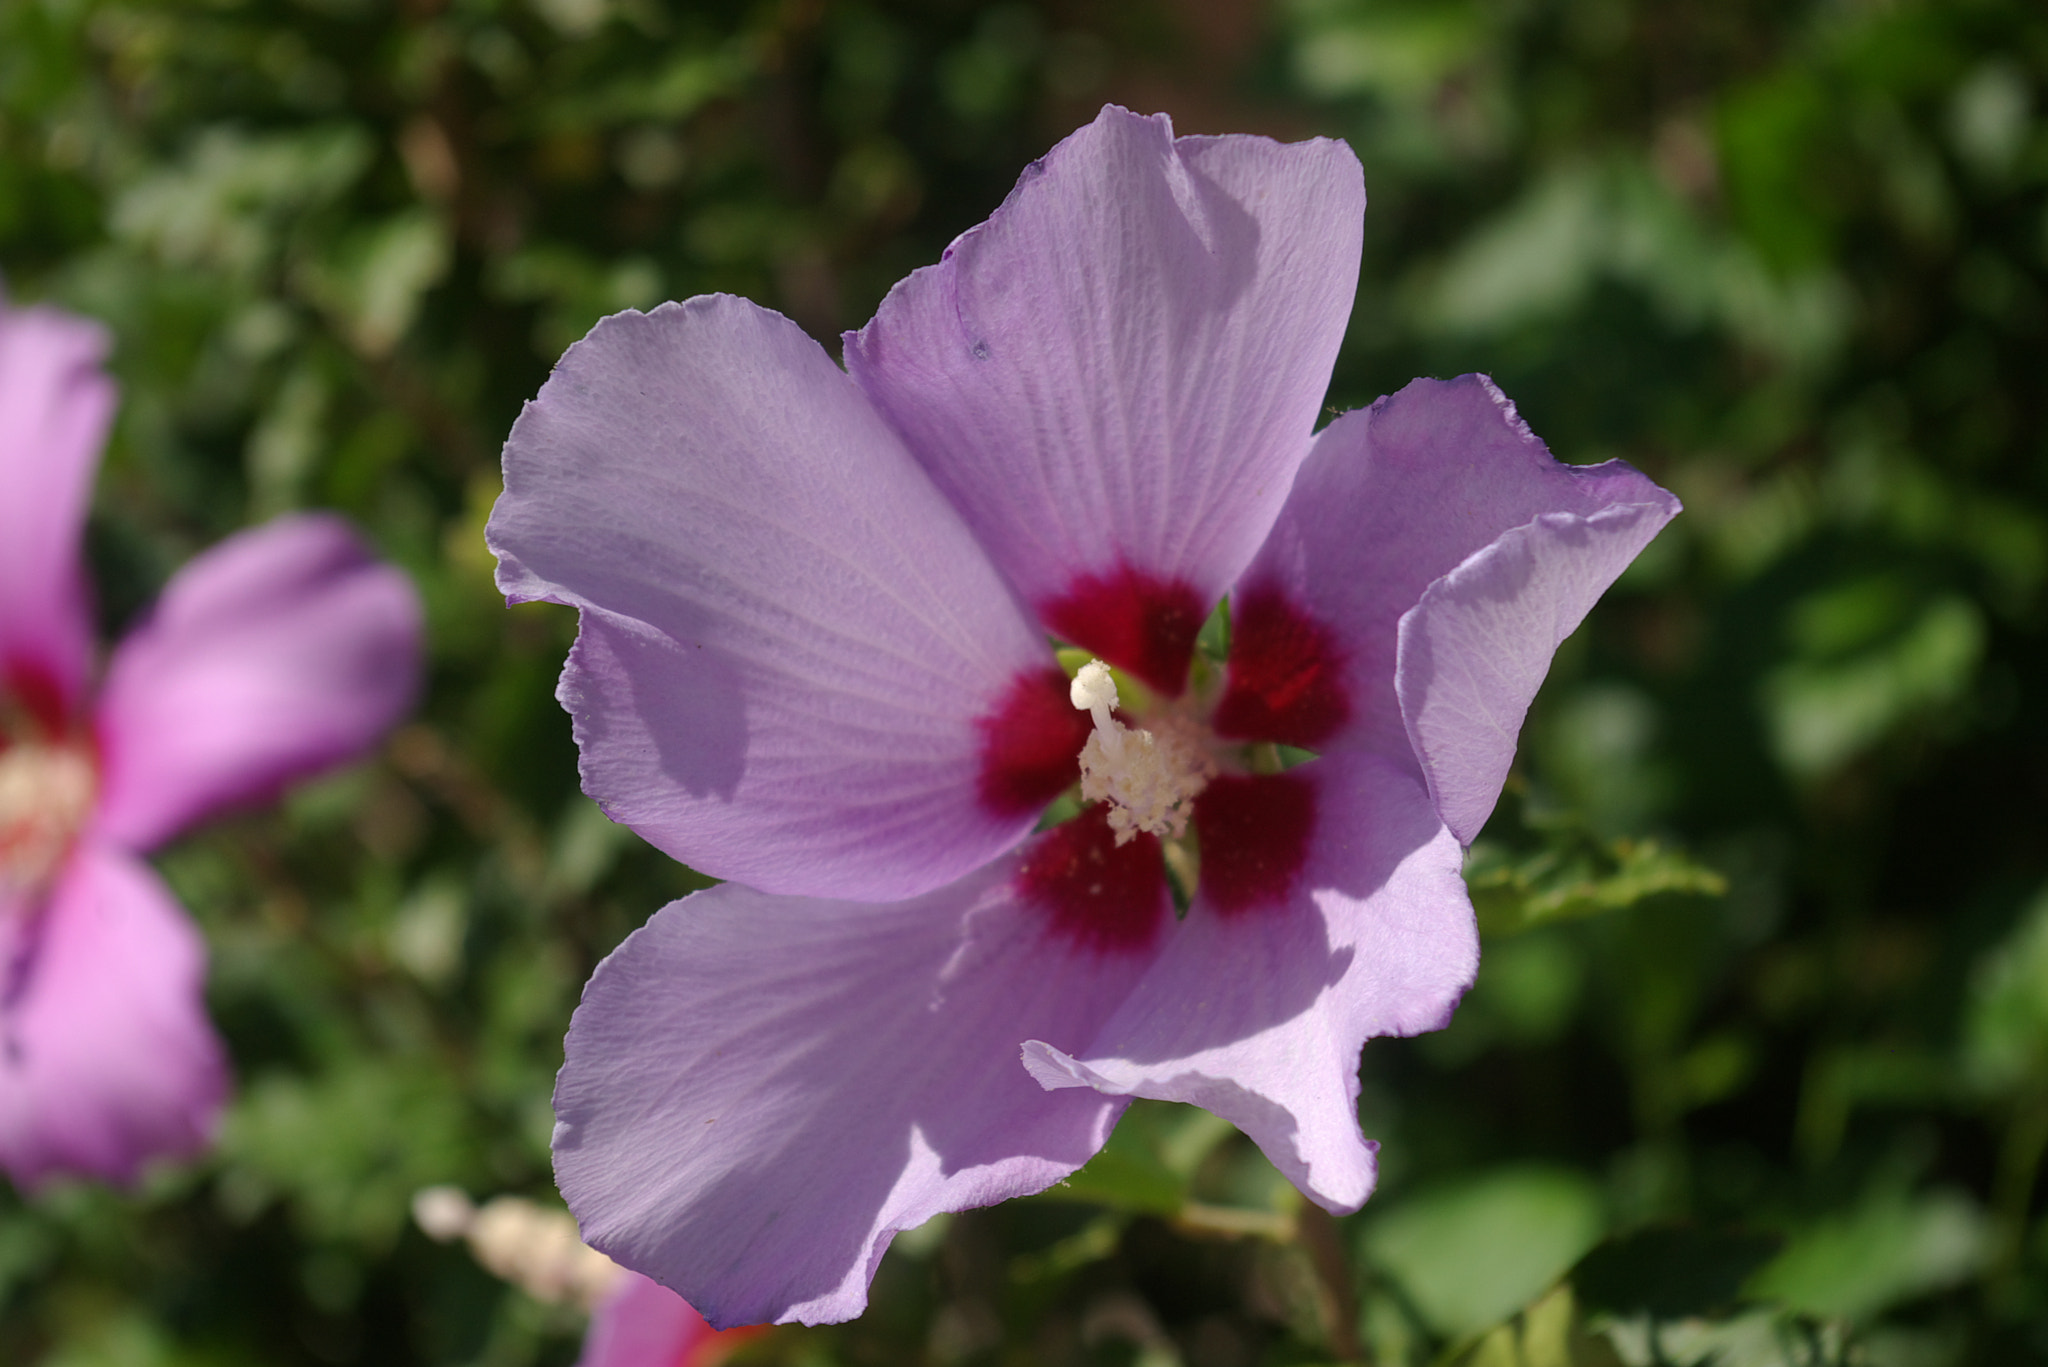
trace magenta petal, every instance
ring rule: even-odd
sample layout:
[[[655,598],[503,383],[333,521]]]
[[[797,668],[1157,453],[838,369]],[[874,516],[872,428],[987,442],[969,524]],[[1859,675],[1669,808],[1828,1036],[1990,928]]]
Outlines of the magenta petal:
[[[1028,832],[1036,811],[997,810],[979,800],[984,737],[976,719],[994,710],[1019,676],[1049,667],[1047,647],[961,521],[855,387],[795,324],[741,299],[707,297],[607,319],[569,351],[515,427],[505,450],[506,491],[489,524],[502,589],[514,600],[545,598],[582,609],[582,631],[559,692],[574,718],[586,790],[611,814],[684,863],[773,892],[882,899],[924,893],[974,868]]]
[[[39,917],[18,927],[0,1007],[0,1165],[24,1188],[62,1172],[127,1182],[146,1159],[186,1155],[209,1142],[227,1084],[221,1049],[204,1012],[204,950],[199,934],[152,870],[124,852],[90,843],[79,848]]]
[[[618,1284],[594,1310],[577,1367],[683,1367],[689,1354],[717,1334],[704,1319],[679,1295],[637,1273],[624,1272]]]
[[[68,713],[76,708],[91,659],[91,627],[80,561],[80,543],[94,477],[115,402],[114,386],[100,368],[109,342],[99,325],[45,307],[11,311],[0,301],[0,586],[0,693],[25,681],[55,690],[55,701]]]
[[[1079,1049],[1149,963],[1149,955],[1078,950],[1012,891],[1017,861],[1008,858],[921,899],[890,904],[779,898],[729,883],[667,906],[598,967],[571,1025],[556,1096],[556,1176],[589,1244],[680,1292],[714,1324],[843,1321],[864,1308],[867,1284],[892,1236],[933,1216],[1039,1190],[1069,1174],[1100,1147],[1124,1103],[1092,1093],[1045,1094],[1018,1065],[1020,1043],[1033,1035]]]
[[[286,781],[360,753],[403,714],[418,688],[420,609],[416,592],[404,574],[371,558],[353,532],[338,519],[322,515],[294,515],[236,534],[195,558],[173,577],[149,619],[116,648],[99,706],[98,727],[105,774],[98,831],[128,848],[148,849],[210,810],[271,795]]]
[[[1067,597],[1081,575],[1113,580],[1128,572],[1193,588],[1206,609],[1254,553],[1305,453],[1354,297],[1365,199],[1360,166],[1344,143],[1322,139],[1287,146],[1253,136],[1173,138],[1169,121],[1110,107],[1032,166],[990,221],[956,239],[943,260],[896,285],[869,326],[846,339],[846,363],[1027,599],[1039,607]]]
[[[1477,969],[1477,929],[1461,876],[1461,850],[1438,820],[1421,785],[1401,768],[1377,757],[1339,754],[1293,772],[1317,783],[1317,824],[1307,865],[1286,902],[1241,915],[1218,915],[1200,897],[1158,963],[1086,1049],[1075,1054],[1036,1039],[1026,1046],[1026,1067],[1048,1089],[1077,1088],[1195,1103],[1233,1122],[1308,1196],[1339,1214],[1356,1208],[1370,1195],[1376,1175],[1375,1147],[1361,1136],[1356,1116],[1358,1053],[1367,1038],[1440,1029]]]
[[[1432,773],[1432,791],[1448,802],[1443,819],[1468,842],[1498,794],[1522,716],[1554,650],[1626,563],[1680,509],[1677,500],[1623,461],[1578,468],[1556,462],[1488,379],[1470,374],[1449,382],[1421,379],[1366,409],[1345,415],[1320,434],[1266,545],[1232,600],[1270,597],[1332,635],[1343,664],[1343,729],[1317,743],[1317,749],[1367,748],[1411,762],[1411,751]],[[1577,520],[1600,518],[1601,534],[1584,540],[1539,537],[1551,569],[1508,616],[1526,613],[1504,638],[1486,640],[1431,629],[1431,639],[1465,654],[1433,654],[1426,678],[1412,665],[1395,691],[1404,615],[1422,603],[1431,585],[1516,530],[1558,513]],[[1467,667],[1500,674],[1483,700],[1494,709],[1479,733],[1460,729],[1478,716],[1446,712],[1441,691]],[[1413,719],[1433,689],[1441,698],[1426,727],[1412,734]],[[1510,591],[1497,576],[1490,591]]]

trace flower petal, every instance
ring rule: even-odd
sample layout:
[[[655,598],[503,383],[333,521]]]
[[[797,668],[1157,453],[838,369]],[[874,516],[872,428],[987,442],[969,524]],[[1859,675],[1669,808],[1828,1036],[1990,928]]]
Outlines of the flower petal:
[[[0,1007],[0,1164],[22,1188],[63,1172],[128,1182],[146,1159],[186,1155],[209,1143],[227,1084],[222,1051],[204,1012],[204,949],[198,933],[152,870],[125,852],[90,842],[80,847],[38,916],[17,924]]]
[[[1361,1136],[1356,1116],[1358,1053],[1367,1038],[1440,1029],[1477,970],[1477,929],[1461,877],[1461,851],[1435,815],[1418,780],[1376,755],[1337,755],[1289,772],[1316,785],[1316,824],[1307,865],[1284,902],[1246,914],[1221,914],[1201,896],[1150,973],[1084,1051],[1074,1055],[1036,1039],[1026,1045],[1025,1066],[1048,1089],[1079,1088],[1195,1103],[1235,1123],[1306,1195],[1339,1214],[1357,1208],[1373,1190],[1376,1147]]]
[[[1183,589],[1198,600],[1194,627],[1256,550],[1306,450],[1355,293],[1365,201],[1360,166],[1344,143],[1323,139],[1286,146],[1253,136],[1173,138],[1169,121],[1109,107],[1031,168],[991,220],[958,238],[938,265],[918,270],[890,293],[872,323],[846,340],[846,364],[1028,600],[1052,621],[1064,599],[1133,577],[1156,588],[1172,607]],[[1099,654],[1115,644],[1054,622]],[[1096,634],[1118,636],[1119,624],[1105,622]]]
[[[1559,645],[1575,630],[1592,606],[1675,511],[1675,507],[1640,502],[1608,507],[1588,517],[1551,512],[1509,532],[1431,586],[1400,622],[1397,685],[1408,733],[1438,811],[1462,845],[1475,839],[1495,805],[1512,762],[1522,722]]]
[[[213,809],[268,796],[289,780],[362,752],[408,708],[418,685],[420,608],[413,586],[402,573],[373,559],[345,523],[326,515],[293,515],[234,535],[189,562],[169,583],[149,619],[116,648],[98,710],[105,783],[97,825],[103,836],[131,848],[146,850]]]
[[[1676,499],[1622,461],[1577,468],[1556,462],[1488,379],[1471,374],[1452,381],[1419,380],[1367,409],[1344,415],[1321,434],[1266,545],[1233,593],[1233,603],[1277,603],[1289,630],[1273,633],[1303,658],[1324,658],[1300,643],[1325,631],[1343,674],[1341,698],[1319,684],[1288,700],[1299,716],[1256,699],[1225,696],[1220,715],[1275,715],[1294,722],[1342,718],[1341,729],[1312,743],[1325,752],[1360,747],[1422,765],[1447,825],[1469,843],[1497,797],[1524,713],[1554,651],[1624,566],[1680,508]],[[1459,567],[1508,540],[1527,541],[1529,553],[1511,552],[1484,583]],[[1516,594],[1482,624],[1473,614],[1476,593]],[[1456,571],[1465,574],[1459,594],[1426,599],[1432,584]],[[1467,668],[1480,670],[1455,696],[1445,691]],[[1510,560],[1532,576],[1511,584]],[[1565,534],[1565,522],[1586,524],[1588,535]],[[1273,687],[1288,685],[1288,670],[1275,670]],[[1522,531],[1542,519],[1549,532]]]
[[[709,1350],[721,1337],[734,1343],[750,1335],[748,1330],[716,1331],[680,1296],[648,1278],[628,1271],[620,1274],[617,1285],[594,1310],[577,1367],[691,1367],[711,1361]]]
[[[1046,645],[962,523],[855,387],[793,323],[741,299],[707,297],[607,319],[567,353],[506,444],[506,488],[489,525],[502,590],[513,600],[543,598],[579,607],[583,627],[559,694],[574,717],[586,791],[612,815],[682,862],[774,892],[881,899],[919,894],[957,878],[1025,835],[1037,814],[979,801],[985,735],[976,721],[997,709],[1020,677],[1049,667]]]
[[[979,1206],[1043,1188],[1069,1174],[1100,1147],[1124,1103],[1087,1092],[1048,1097],[1017,1065],[1020,1042],[1035,1035],[1079,1048],[1144,971],[1152,954],[1083,948],[1015,889],[1027,850],[913,902],[857,903],[774,897],[728,883],[664,908],[599,967],[572,1022],[556,1093],[555,1174],[589,1244],[680,1292],[714,1324],[842,1321],[864,1308],[867,1284],[892,1236],[940,1212]]]
[[[45,307],[10,310],[0,301],[0,585],[0,689],[49,689],[57,709],[68,716],[77,707],[91,660],[92,630],[82,572],[80,543],[95,474],[115,402],[115,387],[100,368],[109,344],[99,325]]]

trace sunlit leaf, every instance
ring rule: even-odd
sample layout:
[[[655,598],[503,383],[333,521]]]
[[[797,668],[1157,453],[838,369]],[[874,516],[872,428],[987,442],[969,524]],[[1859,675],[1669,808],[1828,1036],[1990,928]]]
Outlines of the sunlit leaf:
[[[1047,1199],[1090,1201],[1129,1213],[1176,1216],[1191,1202],[1191,1184],[1198,1167],[1219,1142],[1233,1132],[1229,1124],[1198,1108],[1170,1103],[1138,1101],[1124,1114],[1103,1150],[1069,1178],[1044,1193]]]
[[[1749,1294],[1778,1300],[1791,1307],[1817,1316],[1864,1319],[1896,1303],[1955,1284],[1972,1275],[1988,1252],[1986,1221],[1977,1204],[1956,1192],[1938,1192],[1915,1196],[1880,1191],[1851,1210],[1796,1230],[1782,1253],[1752,1277],[1746,1287]]]
[[[1361,1247],[1369,1260],[1395,1280],[1426,1321],[1440,1333],[1455,1337],[1494,1325],[1541,1294],[1602,1236],[1605,1220],[1598,1191],[1582,1174],[1566,1169],[1531,1167],[1507,1169],[1421,1192],[1367,1219]]]
[[[1982,613],[1965,598],[1944,595],[1916,608],[1895,576],[1884,576],[1845,584],[1801,602],[1793,616],[1793,631],[1803,653],[1768,676],[1761,692],[1776,756],[1793,774],[1809,778],[1824,774],[1880,740],[1910,717],[1958,700],[1974,677],[1986,645]]]
[[[1964,1039],[1965,1059],[1973,1081],[1992,1090],[2012,1089],[2030,1080],[2039,1087],[2048,1081],[2048,892],[2035,897],[2007,939],[1982,959],[1973,978]]]

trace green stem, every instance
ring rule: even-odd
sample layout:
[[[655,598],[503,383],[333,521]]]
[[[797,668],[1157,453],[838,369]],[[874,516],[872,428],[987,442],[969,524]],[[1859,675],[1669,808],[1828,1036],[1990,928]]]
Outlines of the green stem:
[[[1994,1284],[2008,1284],[2018,1277],[2023,1258],[2027,1219],[2044,1153],[2048,1153],[2048,1091],[2038,1091],[2018,1107],[2005,1128],[1993,1201],[1998,1238],[1992,1278]]]
[[[1358,1331],[1360,1308],[1357,1285],[1345,1250],[1341,1227],[1329,1213],[1313,1202],[1303,1201],[1296,1218],[1296,1239],[1310,1259],[1323,1293],[1324,1326],[1327,1345],[1340,1362],[1370,1367],[1371,1359]]]

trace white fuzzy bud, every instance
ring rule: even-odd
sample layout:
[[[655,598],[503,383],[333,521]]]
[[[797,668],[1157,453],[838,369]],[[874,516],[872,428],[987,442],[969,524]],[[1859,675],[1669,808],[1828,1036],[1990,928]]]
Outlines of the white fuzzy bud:
[[[462,1192],[449,1186],[424,1189],[414,1196],[413,1217],[425,1233],[441,1242],[464,1236],[478,1262],[496,1276],[515,1285],[538,1300],[593,1307],[609,1293],[622,1271],[611,1259],[581,1243],[574,1219],[567,1211],[547,1208],[520,1197],[499,1196],[477,1209]]]

